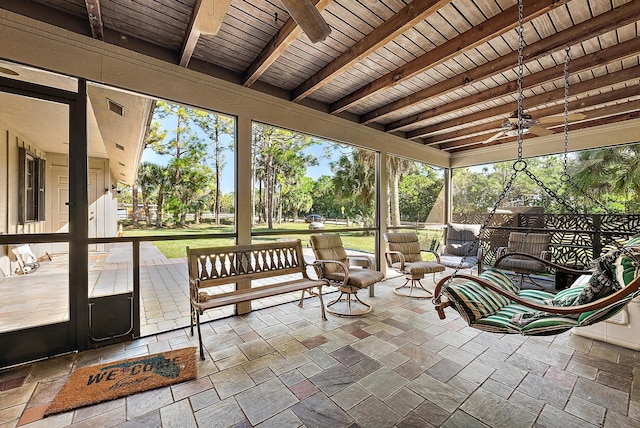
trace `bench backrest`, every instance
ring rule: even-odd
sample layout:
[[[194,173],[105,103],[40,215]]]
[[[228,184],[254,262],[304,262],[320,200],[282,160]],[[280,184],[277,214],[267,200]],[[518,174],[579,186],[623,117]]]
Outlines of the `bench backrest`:
[[[300,239],[270,243],[204,248],[193,248],[187,247],[188,271],[190,280],[199,280],[199,287],[207,287],[233,283],[242,279],[250,280],[283,275],[300,273],[307,279],[306,266],[303,256]]]

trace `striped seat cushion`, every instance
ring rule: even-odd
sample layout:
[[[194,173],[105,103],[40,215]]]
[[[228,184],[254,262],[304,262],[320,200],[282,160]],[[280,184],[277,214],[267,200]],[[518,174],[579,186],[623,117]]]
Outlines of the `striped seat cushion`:
[[[473,326],[482,330],[487,331],[501,333],[520,333],[522,327],[512,322],[514,315],[528,313],[532,310],[531,309],[519,304],[512,302],[502,308],[494,314],[479,320]],[[519,296],[536,303],[542,304],[549,299],[553,298],[553,294],[547,292],[535,290],[522,290],[519,294]]]
[[[575,318],[566,317],[559,315],[557,316],[550,316],[533,321],[525,326],[520,327],[519,333],[526,335],[551,335],[563,332],[575,327],[578,323]],[[547,304],[549,300],[556,298],[559,295],[537,290],[524,290],[519,294],[522,297],[540,304]],[[529,312],[532,310],[523,306],[524,312]],[[573,294],[567,292],[568,295]],[[568,300],[572,299],[569,296]]]
[[[391,251],[397,251],[403,254],[405,262],[411,262],[422,261],[421,251],[418,237],[415,232],[397,233],[386,232],[385,235],[387,241],[388,249]],[[399,258],[396,254],[391,255],[393,263],[399,262]]]
[[[443,293],[457,312],[464,318],[467,323],[471,325],[484,318],[494,314],[510,303],[509,299],[491,290],[484,287],[473,281],[465,281],[465,282],[450,284],[444,287]],[[501,271],[493,269],[488,269],[478,276],[479,277],[500,287],[512,293],[517,294],[519,290],[517,286],[505,275]]]
[[[440,272],[445,270],[445,267],[439,263],[422,261],[418,261],[416,262],[411,262],[406,264],[404,271],[407,274],[417,275],[422,274],[435,273]]]

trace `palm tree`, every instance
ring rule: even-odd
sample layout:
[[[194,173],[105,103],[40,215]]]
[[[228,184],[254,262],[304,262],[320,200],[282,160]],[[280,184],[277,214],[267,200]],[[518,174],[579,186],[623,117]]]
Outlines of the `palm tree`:
[[[345,154],[341,155],[338,161],[331,163],[331,167],[334,173],[333,182],[337,197],[343,200],[344,204],[347,208],[346,213],[349,214],[362,216],[365,221],[371,221],[374,212],[375,190],[375,169],[371,165],[364,163],[372,159],[366,154],[362,154],[363,150],[354,149],[350,156]]]
[[[392,156],[388,156],[387,159],[388,183],[389,191],[389,206],[390,214],[387,223],[394,226],[401,226],[399,183],[403,175],[407,173],[415,164],[415,162],[402,157]]]
[[[627,213],[636,211],[640,205],[637,195],[640,194],[640,144],[609,147],[579,152],[577,159],[573,180],[579,188],[592,190],[594,194],[600,200],[609,199],[608,207],[622,200],[623,205],[622,209]],[[589,199],[583,195],[583,199]]]

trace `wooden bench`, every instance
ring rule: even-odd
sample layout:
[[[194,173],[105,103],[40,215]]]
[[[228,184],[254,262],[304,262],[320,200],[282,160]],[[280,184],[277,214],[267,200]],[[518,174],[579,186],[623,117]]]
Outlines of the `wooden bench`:
[[[300,239],[272,243],[204,248],[187,248],[187,253],[191,309],[191,333],[193,337],[193,326],[195,321],[199,335],[200,357],[204,360],[203,342],[200,325],[200,317],[205,310],[301,290],[303,294],[298,305],[302,308],[305,290],[312,294],[311,288],[317,287],[320,301],[322,319],[326,320],[324,304],[322,298],[322,286],[329,285],[327,280],[313,280],[308,277]],[[234,291],[210,294],[205,289],[246,280],[255,280],[292,274],[300,275],[298,279],[284,278],[279,282],[267,285],[234,290]]]

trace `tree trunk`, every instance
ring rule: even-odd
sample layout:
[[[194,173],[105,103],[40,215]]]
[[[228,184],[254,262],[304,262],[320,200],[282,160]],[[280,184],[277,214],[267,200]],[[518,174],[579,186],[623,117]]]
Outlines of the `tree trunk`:
[[[214,211],[215,225],[220,225],[220,204],[221,200],[220,181],[220,175],[221,171],[220,164],[220,147],[219,134],[218,123],[219,119],[216,115],[215,141],[215,175],[216,185],[215,194]]]
[[[266,193],[266,213],[267,225],[268,229],[273,229],[273,211],[274,213],[273,206],[274,194],[273,177],[271,177],[272,172],[270,168],[267,174]]]
[[[132,214],[133,226],[135,227],[139,227],[138,214],[138,183],[137,179],[136,179],[133,184],[132,189]]]
[[[158,190],[157,200],[156,219],[156,227],[160,228],[162,225],[163,209],[164,187],[165,186],[161,185],[160,186]]]
[[[251,215],[252,213],[251,221],[251,225],[255,227],[256,221],[256,189],[256,166],[254,150],[252,150],[251,158],[252,170],[251,193]]]
[[[145,214],[146,223],[149,227],[151,224],[151,220],[150,209],[148,201],[148,195],[146,191],[142,191],[142,197],[144,210]]]
[[[283,205],[282,190],[282,186],[281,184],[277,186],[279,188],[277,196],[278,204],[278,224],[282,224],[283,220],[282,215],[283,217]]]

